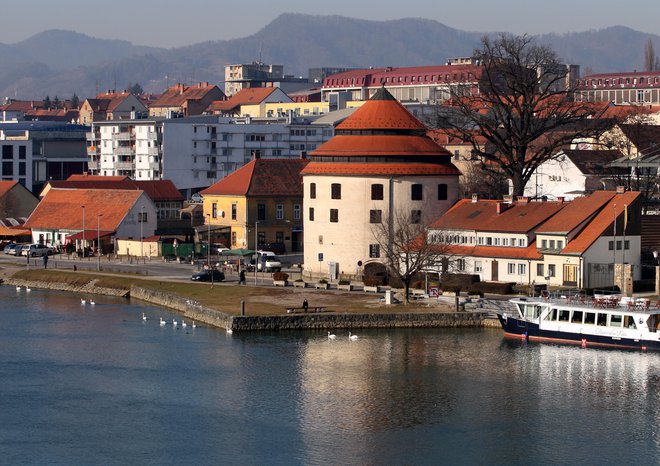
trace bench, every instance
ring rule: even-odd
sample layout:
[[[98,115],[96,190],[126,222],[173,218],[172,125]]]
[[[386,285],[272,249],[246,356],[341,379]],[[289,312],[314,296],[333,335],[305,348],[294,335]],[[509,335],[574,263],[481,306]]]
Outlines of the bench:
[[[322,306],[310,306],[306,309],[303,307],[288,307],[287,309],[287,313],[309,312],[324,312],[326,311],[326,307]]]

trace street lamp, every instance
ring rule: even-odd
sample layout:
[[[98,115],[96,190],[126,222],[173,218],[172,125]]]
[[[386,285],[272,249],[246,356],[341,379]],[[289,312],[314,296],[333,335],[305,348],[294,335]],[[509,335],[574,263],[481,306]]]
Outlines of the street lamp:
[[[208,230],[207,235],[207,268],[211,269],[210,268],[210,247],[211,227],[211,223],[210,225],[211,219],[211,215],[212,214],[208,213],[206,215],[208,220],[207,223]]]
[[[97,271],[100,271],[101,254],[100,235],[100,218],[104,214],[98,214],[97,217]]]
[[[144,216],[144,212],[145,206],[143,205],[141,206],[139,222],[140,220],[140,233],[141,253],[141,258],[144,262],[143,241],[143,232]]]
[[[257,252],[258,248],[258,224],[261,222],[258,220],[256,221],[255,222],[255,265],[254,269],[255,271],[255,285],[257,285],[257,274],[259,259]]]

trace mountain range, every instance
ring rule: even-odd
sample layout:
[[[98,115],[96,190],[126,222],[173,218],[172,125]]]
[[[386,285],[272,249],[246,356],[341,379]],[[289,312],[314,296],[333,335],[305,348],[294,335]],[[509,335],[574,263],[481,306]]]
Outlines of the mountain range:
[[[49,30],[13,44],[0,44],[0,97],[40,100],[47,95],[51,97],[70,98],[75,92],[81,99],[109,89],[125,89],[130,84],[139,83],[147,92],[160,92],[176,82],[190,83],[208,81],[223,87],[224,65],[232,63],[250,63],[256,60],[284,65],[285,74],[306,77],[310,68],[327,66],[365,68],[369,67],[434,65],[443,64],[450,57],[469,56],[485,33],[461,31],[432,20],[413,18],[388,21],[368,21],[339,16],[318,16],[298,14],[283,14],[254,34],[238,39],[205,42],[184,47],[167,49],[132,45],[129,41],[100,39],[70,31]],[[547,34],[536,37],[539,42],[550,45],[566,63],[582,65],[582,72],[621,72],[642,68],[645,45],[649,39],[660,45],[660,36],[639,32],[621,25],[603,29],[565,34]]]

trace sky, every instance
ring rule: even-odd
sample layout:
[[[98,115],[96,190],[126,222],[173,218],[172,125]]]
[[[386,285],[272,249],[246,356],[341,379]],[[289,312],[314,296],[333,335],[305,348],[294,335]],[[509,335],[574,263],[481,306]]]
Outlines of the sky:
[[[298,13],[318,15],[335,15],[380,21],[407,18],[424,18],[437,21],[456,29],[481,32],[503,31],[516,34],[527,33],[533,34],[578,32],[621,25],[646,33],[660,34],[660,0],[637,0],[632,8],[625,2],[610,0],[463,0],[459,1],[435,0],[408,0],[404,2],[339,0],[324,2],[304,0],[262,0],[242,1],[214,0],[0,0],[0,9],[3,21],[0,30],[0,43],[11,44],[48,29],[70,30],[105,39],[122,39],[136,44],[170,48],[207,41],[240,38],[253,34],[283,13]]]

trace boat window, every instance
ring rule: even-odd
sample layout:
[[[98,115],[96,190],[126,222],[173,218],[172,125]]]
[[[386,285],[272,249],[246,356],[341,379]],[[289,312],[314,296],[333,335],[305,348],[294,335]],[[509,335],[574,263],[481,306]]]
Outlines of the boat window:
[[[593,325],[595,324],[595,321],[596,313],[592,312],[586,312],[584,318],[584,324],[588,324]]]
[[[605,313],[598,313],[597,318],[597,325],[600,326],[606,326],[607,324],[607,314]]]
[[[559,316],[558,320],[560,321],[564,321],[568,322],[569,321],[570,311],[568,310],[560,310],[559,312]]]
[[[619,314],[612,314],[610,317],[610,326],[613,327],[622,327],[622,318],[623,316]]]
[[[624,323],[624,328],[635,329],[637,328],[633,316],[625,315],[624,318],[623,325]]]
[[[660,316],[656,314],[650,316],[647,320],[647,324],[650,332],[656,332],[660,327]]]
[[[571,322],[574,323],[582,323],[583,313],[583,311],[573,311],[573,314]]]
[[[556,321],[557,319],[557,310],[558,309],[554,308],[550,310],[550,311],[546,316],[545,320],[550,321]]]

